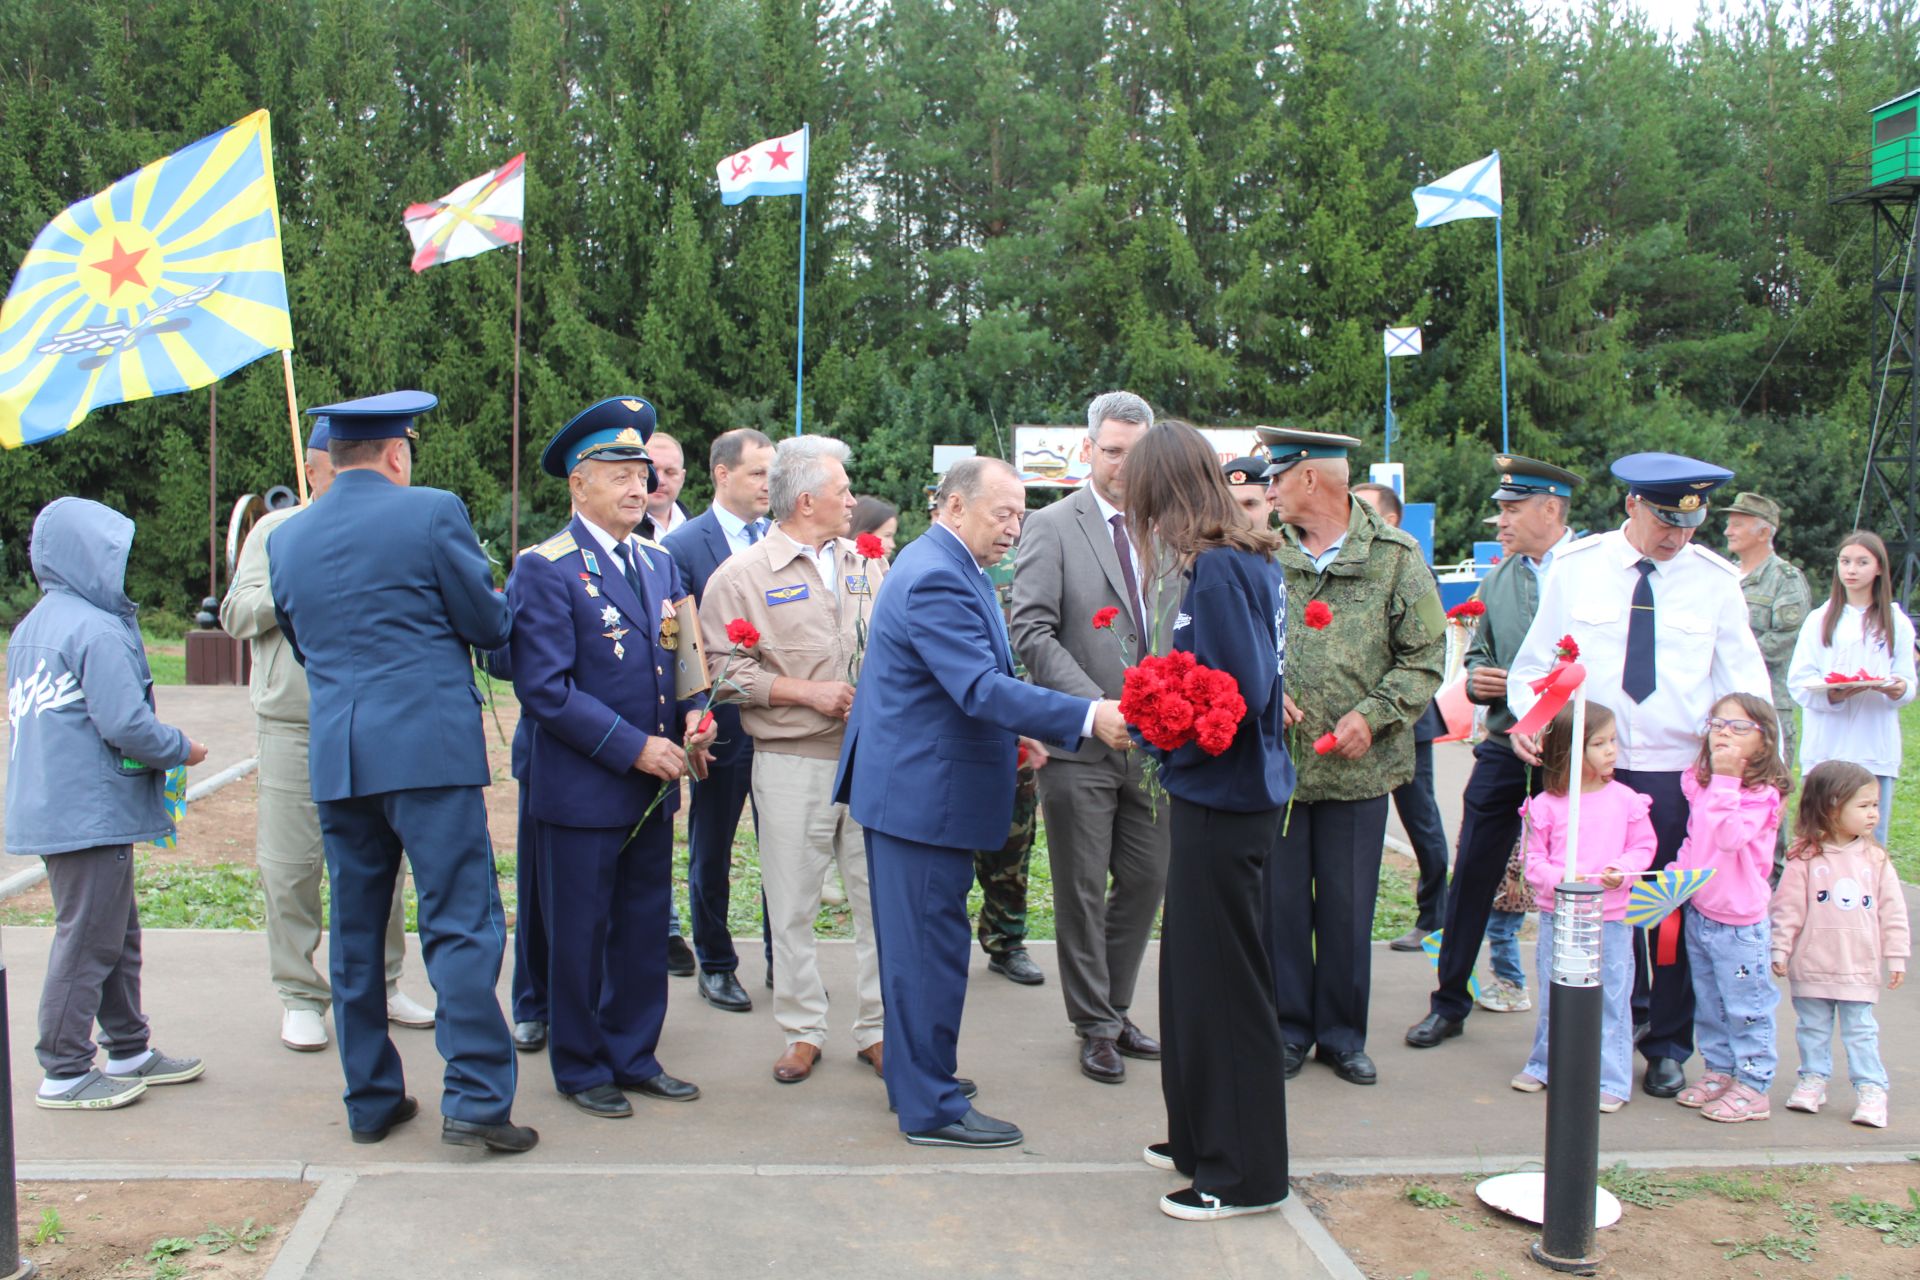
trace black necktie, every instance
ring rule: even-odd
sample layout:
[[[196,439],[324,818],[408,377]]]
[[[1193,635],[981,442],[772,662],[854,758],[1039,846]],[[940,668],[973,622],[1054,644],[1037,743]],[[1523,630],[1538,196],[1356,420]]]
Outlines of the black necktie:
[[[640,575],[632,560],[632,551],[629,544],[623,541],[616,544],[614,549],[616,556],[621,560],[623,574],[633,591],[635,598],[645,605],[645,596]]]
[[[1128,593],[1128,614],[1138,615],[1141,608],[1139,589],[1130,546],[1130,541],[1126,531],[1124,514],[1116,514],[1110,519],[1115,550],[1121,566]],[[1136,616],[1135,621],[1137,626],[1144,627],[1146,623]]]
[[[1651,576],[1655,568],[1653,560],[1643,558],[1634,566],[1641,576],[1633,591],[1622,682],[1623,691],[1636,703],[1642,702],[1656,689],[1655,630],[1654,598],[1651,583]]]

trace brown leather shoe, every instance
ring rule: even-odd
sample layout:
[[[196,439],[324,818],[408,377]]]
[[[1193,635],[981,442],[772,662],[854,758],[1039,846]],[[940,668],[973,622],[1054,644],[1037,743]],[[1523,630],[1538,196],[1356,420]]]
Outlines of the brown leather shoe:
[[[1115,1042],[1118,1052],[1123,1056],[1145,1060],[1160,1060],[1163,1048],[1160,1043],[1145,1033],[1128,1019],[1123,1018],[1122,1029]]]
[[[856,1051],[856,1057],[871,1067],[877,1076],[884,1078],[883,1065],[883,1042],[878,1042],[870,1047]]]
[[[1080,1054],[1080,1068],[1083,1074],[1096,1081],[1109,1084],[1117,1084],[1125,1081],[1126,1071],[1114,1038],[1089,1036],[1084,1038]]]
[[[807,1079],[820,1056],[820,1048],[808,1042],[800,1041],[789,1045],[786,1051],[776,1062],[773,1069],[774,1079],[783,1084],[800,1082]]]

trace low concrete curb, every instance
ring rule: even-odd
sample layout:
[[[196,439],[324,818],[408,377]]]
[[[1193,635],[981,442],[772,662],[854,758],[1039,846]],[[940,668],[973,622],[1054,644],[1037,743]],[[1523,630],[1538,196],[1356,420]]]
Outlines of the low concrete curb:
[[[258,757],[249,757],[189,787],[186,798],[188,805],[201,800],[233,782],[245,777],[257,769]],[[44,880],[46,875],[44,863],[40,862],[0,880],[0,902],[26,891]]]
[[[320,1178],[317,1188],[291,1229],[264,1280],[298,1280],[307,1275],[313,1260],[346,1199],[358,1180],[356,1174],[336,1172]]]

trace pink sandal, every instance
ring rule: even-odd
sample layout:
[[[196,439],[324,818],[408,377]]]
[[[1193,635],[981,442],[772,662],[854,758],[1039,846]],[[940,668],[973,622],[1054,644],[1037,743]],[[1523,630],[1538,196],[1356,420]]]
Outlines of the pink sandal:
[[[1697,1082],[1682,1089],[1675,1099],[1681,1106],[1700,1109],[1723,1096],[1735,1083],[1729,1074],[1708,1071]]]
[[[1724,1123],[1737,1123],[1770,1119],[1770,1102],[1768,1096],[1738,1082],[1720,1096],[1702,1108],[1702,1114],[1707,1119]]]

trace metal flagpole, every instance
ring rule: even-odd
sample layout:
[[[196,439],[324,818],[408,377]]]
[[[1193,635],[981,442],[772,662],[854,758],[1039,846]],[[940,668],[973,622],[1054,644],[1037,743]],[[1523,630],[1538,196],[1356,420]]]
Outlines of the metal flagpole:
[[[1508,420],[1507,351],[1504,303],[1504,278],[1502,232],[1503,215],[1496,213],[1496,262],[1500,352],[1502,444],[1502,453],[1510,452]],[[1497,162],[1499,152],[1495,151],[1494,155]]]
[[[297,405],[292,363],[290,350],[282,350],[283,370],[294,461],[294,470],[302,505],[311,500],[304,463],[304,449],[299,429]]]
[[[1383,342],[1383,357],[1386,365],[1384,461],[1390,463],[1394,424],[1391,400],[1391,353],[1385,351]]]
[[[805,294],[808,172],[810,168],[810,125],[802,124],[804,164],[800,211],[800,232],[798,310],[796,353],[796,371],[795,436],[802,434],[802,401],[804,354]]]
[[[520,412],[521,330],[522,322],[524,237],[516,245],[516,276],[514,326],[515,345],[511,421],[511,464],[510,531],[507,562],[510,567],[519,551],[517,528],[520,509],[520,467],[521,457]]]

